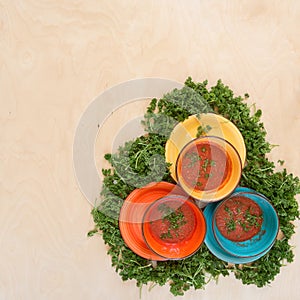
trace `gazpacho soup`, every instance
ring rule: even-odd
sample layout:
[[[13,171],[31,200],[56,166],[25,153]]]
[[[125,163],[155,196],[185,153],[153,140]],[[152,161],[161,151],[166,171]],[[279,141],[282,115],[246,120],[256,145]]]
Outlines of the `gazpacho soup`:
[[[188,203],[189,202],[182,203],[179,207],[179,202],[170,200],[165,203],[160,203],[152,208],[149,216],[150,224],[150,230],[154,239],[161,240],[165,243],[177,243],[183,240],[189,239],[193,233],[195,229],[196,223],[194,211]]]
[[[223,186],[230,176],[231,168],[231,161],[228,155],[222,147],[216,143],[211,141],[200,141],[202,142],[192,143],[189,147],[185,149],[182,155],[181,161],[179,161],[179,170],[182,179],[186,185],[195,190],[201,191],[214,190]]]
[[[257,203],[250,199],[244,196],[234,196],[224,201],[224,202],[219,205],[215,213],[215,219],[216,225],[221,234],[226,238],[232,241],[239,242],[251,239],[254,236],[260,232],[263,219],[262,211],[260,207]]]

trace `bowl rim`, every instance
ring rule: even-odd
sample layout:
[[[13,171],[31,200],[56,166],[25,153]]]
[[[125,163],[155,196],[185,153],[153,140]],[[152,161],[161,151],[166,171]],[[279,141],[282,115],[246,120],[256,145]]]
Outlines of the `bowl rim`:
[[[202,136],[194,138],[186,144],[185,145],[180,151],[177,157],[175,165],[175,169],[177,180],[178,183],[185,192],[195,199],[206,204],[219,201],[231,195],[238,186],[240,182],[243,170],[241,158],[239,153],[232,143],[225,139],[217,136],[207,135],[202,135]],[[213,140],[219,140],[223,142],[229,146],[232,149],[236,156],[238,163],[239,168],[239,172],[238,179],[235,185],[225,194],[220,197],[221,196],[211,199],[206,199],[200,198],[193,194],[193,190],[191,191],[188,190],[183,186],[179,176],[178,175],[178,164],[183,152],[194,143],[205,139],[208,140],[212,139]],[[202,194],[206,194],[204,190]]]
[[[192,256],[193,255],[200,249],[204,242],[206,235],[207,228],[206,219],[203,213],[202,209],[200,209],[198,205],[197,205],[192,197],[187,197],[182,195],[178,195],[172,194],[171,195],[167,195],[160,198],[152,202],[147,208],[144,213],[142,220],[142,232],[143,238],[146,244],[150,250],[159,256],[167,260],[173,260],[175,261],[185,259]],[[165,198],[177,199],[178,200],[183,203],[184,203],[188,202],[190,206],[191,205],[195,207],[201,217],[203,226],[204,227],[203,232],[203,236],[195,250],[194,250],[190,253],[187,255],[180,257],[171,257],[165,256],[159,253],[149,245],[149,243],[145,236],[145,231],[144,227],[146,223],[145,220],[147,214],[155,204]]]
[[[272,248],[276,241],[280,227],[280,220],[277,212],[274,206],[266,196],[253,190],[254,191],[244,191],[233,193],[228,197],[219,202],[216,207],[212,216],[212,230],[215,240],[224,251],[233,256],[244,258],[248,258],[257,256]],[[269,206],[273,211],[277,221],[277,227],[273,240],[269,243],[267,247],[264,248],[260,251],[259,252],[252,255],[239,255],[228,250],[220,241],[216,234],[215,229],[217,227],[215,223],[215,217],[218,210],[226,201],[234,197],[241,195],[245,195],[246,194],[254,195],[256,196],[269,205]],[[235,242],[230,240],[225,237],[223,238],[233,243],[242,243],[251,240],[253,237],[250,239],[243,241],[239,242]],[[249,199],[255,202],[256,204],[256,201],[250,198]],[[247,198],[249,197],[245,196],[243,196]],[[221,232],[220,233],[222,236]]]

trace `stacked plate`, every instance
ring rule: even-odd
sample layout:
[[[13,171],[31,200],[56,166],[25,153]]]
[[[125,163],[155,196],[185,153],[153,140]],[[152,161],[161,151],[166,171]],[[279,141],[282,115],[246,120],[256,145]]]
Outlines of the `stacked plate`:
[[[213,203],[209,204],[205,207],[204,212],[207,224],[207,231],[205,239],[205,243],[212,253],[218,258],[230,263],[241,264],[252,262],[258,259],[267,253],[273,245],[277,236],[279,228],[279,222],[277,214],[274,208],[266,197],[249,188],[237,187],[231,196],[217,203]],[[252,213],[249,205],[245,207],[249,210],[243,211],[239,201],[242,199],[247,199],[248,203],[252,203],[253,208],[258,206],[260,210],[255,212],[255,208]],[[223,213],[223,224],[218,220]]]
[[[187,257],[196,252],[204,241],[206,230],[206,224],[204,216],[201,210],[189,196],[178,186],[167,182],[152,183],[142,188],[134,190],[125,200],[120,212],[119,226],[122,237],[129,248],[134,252],[145,259],[158,261],[182,259]]]

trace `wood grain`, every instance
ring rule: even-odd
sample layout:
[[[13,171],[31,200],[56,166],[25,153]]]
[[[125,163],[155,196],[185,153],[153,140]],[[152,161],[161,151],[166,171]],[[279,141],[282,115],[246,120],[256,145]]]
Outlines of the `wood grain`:
[[[250,102],[263,109],[263,117],[269,140],[274,144],[280,144],[270,155],[273,160],[284,159],[289,171],[299,175],[300,157],[300,143],[298,137],[300,129],[300,2],[296,0],[280,1],[263,0],[241,1],[140,1],[48,0],[0,0],[0,256],[0,299],[139,299],[139,291],[134,282],[123,282],[110,266],[110,261],[101,237],[89,239],[85,234],[94,227],[90,213],[91,207],[79,190],[73,171],[72,156],[73,139],[78,120],[90,101],[106,89],[118,83],[135,78],[150,77],[167,78],[182,82],[190,75],[196,80],[208,79],[212,85],[220,78],[238,94],[250,93]],[[298,227],[292,241],[295,246],[295,262],[282,269],[272,286],[259,289],[252,286],[244,286],[233,278],[220,278],[218,285],[211,281],[205,291],[189,291],[182,299],[295,299],[300,293],[298,272],[300,265],[300,241]],[[156,287],[149,293],[146,287],[142,290],[142,299],[174,299],[166,287]],[[114,134],[120,131],[121,120],[111,119],[102,130],[104,140],[108,140],[106,128],[112,127]],[[128,106],[125,110],[131,119],[136,108],[139,115],[141,107]],[[98,145],[99,153],[106,150],[107,144]]]

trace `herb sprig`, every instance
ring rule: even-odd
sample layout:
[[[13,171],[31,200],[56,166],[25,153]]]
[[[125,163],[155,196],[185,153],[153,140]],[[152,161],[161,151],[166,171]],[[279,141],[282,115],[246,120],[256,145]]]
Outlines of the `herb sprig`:
[[[162,286],[170,282],[170,292],[175,295],[183,295],[189,288],[202,289],[210,279],[216,279],[220,276],[226,276],[233,272],[236,278],[241,280],[243,284],[252,284],[261,287],[271,283],[284,265],[293,261],[294,256],[289,241],[295,230],[293,223],[299,216],[298,204],[295,197],[300,191],[299,178],[288,173],[286,169],[282,171],[276,171],[274,162],[268,160],[266,156],[271,150],[271,146],[266,140],[266,132],[260,119],[262,112],[258,109],[253,115],[245,101],[249,96],[234,96],[233,91],[219,80],[215,86],[207,88],[208,81],[197,83],[188,78],[183,89],[171,91],[158,100],[154,98],[149,105],[143,121],[147,134],[127,143],[119,149],[118,154],[108,154],[104,157],[111,163],[112,169],[103,169],[104,180],[101,195],[103,200],[101,204],[92,209],[92,213],[96,228],[88,232],[90,236],[100,231],[104,241],[108,246],[108,253],[111,257],[112,264],[123,280],[135,279],[138,287],[152,282]],[[164,146],[172,130],[176,124],[192,115],[214,111],[232,121],[240,130],[244,138],[247,151],[247,165],[244,169],[240,184],[254,189],[266,195],[274,206],[280,219],[280,228],[284,235],[283,239],[277,240],[269,252],[258,260],[249,265],[237,266],[230,266],[210,253],[205,244],[192,257],[179,261],[169,261],[157,262],[156,267],[130,250],[125,244],[121,236],[118,225],[118,215],[124,200],[131,191],[152,181],[173,181],[168,170],[168,165],[164,159]],[[197,133],[203,133],[201,127]]]
[[[166,204],[163,203],[159,205],[158,210],[162,213],[162,217],[163,221],[164,222],[169,224],[167,232],[163,232],[160,236],[161,239],[171,239],[175,237],[172,234],[172,231],[176,238],[177,236],[178,238],[178,231],[183,225],[187,223],[187,221],[181,209],[181,207],[177,208],[176,210]]]

